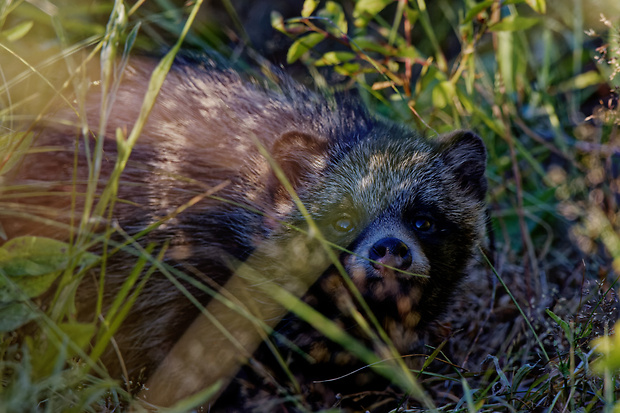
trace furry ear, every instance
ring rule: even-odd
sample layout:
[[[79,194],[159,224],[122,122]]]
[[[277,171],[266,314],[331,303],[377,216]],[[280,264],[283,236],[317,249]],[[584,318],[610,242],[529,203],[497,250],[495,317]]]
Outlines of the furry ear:
[[[280,167],[295,190],[303,187],[305,183],[309,183],[325,168],[326,155],[328,144],[327,140],[313,135],[297,131],[293,131],[285,133],[278,138],[272,147],[271,154],[274,160]],[[275,174],[272,174],[270,185],[276,198],[288,197],[287,192],[281,184]]]
[[[457,179],[461,188],[475,196],[479,200],[483,200],[487,191],[487,181],[485,175],[487,155],[485,145],[480,137],[470,131],[457,131],[439,136],[441,156],[446,165]]]

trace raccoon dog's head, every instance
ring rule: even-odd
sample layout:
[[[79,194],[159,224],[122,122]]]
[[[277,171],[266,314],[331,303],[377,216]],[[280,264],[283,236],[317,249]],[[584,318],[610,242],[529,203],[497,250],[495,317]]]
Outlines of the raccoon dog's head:
[[[431,318],[443,309],[475,250],[483,238],[486,220],[484,199],[487,188],[485,173],[486,151],[481,139],[471,132],[459,131],[433,139],[424,139],[396,126],[384,126],[373,129],[368,136],[349,145],[323,148],[308,136],[295,138],[306,147],[304,160],[300,162],[298,151],[296,161],[285,164],[290,176],[304,177],[303,168],[317,169],[317,162],[325,161],[325,150],[329,153],[327,165],[314,185],[297,185],[310,188],[301,194],[313,218],[327,239],[347,249],[340,256],[349,275],[373,311],[400,318],[414,312],[414,323]]]

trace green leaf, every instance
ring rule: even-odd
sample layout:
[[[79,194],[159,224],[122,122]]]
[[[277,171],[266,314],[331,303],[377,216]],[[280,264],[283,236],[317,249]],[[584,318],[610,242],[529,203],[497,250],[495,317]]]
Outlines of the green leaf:
[[[546,309],[546,313],[562,328],[570,344],[571,343],[572,345],[573,339],[573,333],[571,328],[569,324],[565,321],[560,318],[550,310]]]
[[[497,34],[497,41],[498,45],[497,50],[497,62],[499,71],[507,94],[509,95],[513,93],[516,87],[515,64],[515,58],[518,54],[515,49],[517,46],[514,37],[515,37],[513,33],[509,31],[504,31]]]
[[[453,99],[455,95],[456,91],[453,84],[449,81],[442,81],[433,88],[432,95],[433,106],[437,108],[443,108],[449,104]]]
[[[29,322],[37,317],[37,313],[30,308],[26,303],[20,302],[10,302],[12,303],[0,304],[0,333],[4,333],[13,331]]]
[[[386,48],[380,44],[375,40],[363,36],[359,36],[352,39],[352,43],[358,48],[366,52],[371,51],[376,52],[384,56],[390,56],[391,52]]]
[[[409,7],[407,7],[406,10],[408,20],[409,20],[412,27],[418,19],[420,12]]]
[[[333,1],[328,1],[323,9],[321,9],[318,13],[319,16],[329,20],[334,23],[336,27],[334,27],[330,24],[327,25],[327,30],[333,35],[337,37],[341,37],[343,33],[347,33],[348,29],[347,22],[344,12],[341,6],[337,3]]]
[[[601,375],[606,374],[605,370],[615,371],[620,370],[620,334],[618,333],[620,330],[620,322],[616,322],[615,326],[613,329],[616,333],[610,336],[608,335],[602,336],[595,339],[590,343],[590,347],[596,352],[604,356],[594,362],[592,367],[593,371]]]
[[[20,237],[8,241],[0,250],[0,271],[10,277],[33,276],[37,276],[46,274],[60,270],[66,267],[69,248],[68,244],[58,241],[46,238],[34,237]]]
[[[475,5],[475,6],[468,10],[464,20],[463,23],[466,23],[470,21],[476,16],[483,11],[490,7],[495,1],[496,0],[487,0],[482,2]]]
[[[38,296],[47,290],[61,273],[67,268],[72,257],[69,255],[70,245],[61,241],[40,237],[27,236],[13,239],[4,244],[0,249],[0,304],[8,305],[12,303],[17,305],[27,299]],[[83,267],[91,266],[99,259],[97,255],[83,251],[76,266]]]
[[[315,46],[322,41],[326,37],[322,34],[318,33],[310,33],[294,42],[289,49],[287,55],[287,63],[292,63],[298,60],[302,56],[310,49]]]
[[[303,6],[301,13],[302,17],[309,17],[314,11],[319,4],[321,2],[318,0],[305,0]]]
[[[5,30],[0,33],[0,37],[12,42],[16,41],[20,39],[26,35],[34,25],[34,21],[26,21],[10,29]]]
[[[12,331],[18,328],[37,317],[37,313],[28,306],[25,301],[30,298],[35,297],[45,292],[68,265],[70,246],[65,243],[51,239],[39,237],[21,237],[9,241],[0,248],[0,332]],[[90,265],[99,258],[94,254],[84,253],[79,261],[83,265]]]
[[[394,2],[394,0],[359,0],[356,4],[353,12],[353,16],[355,20],[354,25],[358,27],[362,28],[368,25],[369,22],[374,18],[376,14],[383,10],[387,5]]]
[[[343,75],[348,76],[354,75],[360,71],[361,67],[358,63],[344,63],[344,64],[336,66],[335,66],[334,70],[338,73]]]
[[[29,276],[12,279],[11,280],[19,289],[23,298],[31,298],[36,297],[48,290],[55,280],[61,273],[61,271],[54,272],[39,276]],[[22,300],[19,296],[7,282],[7,278],[0,275],[0,304]]]
[[[414,46],[410,45],[403,44],[402,46],[398,48],[397,52],[395,54],[396,57],[405,58],[410,58],[414,59],[420,57],[420,53],[418,53],[418,51]]]
[[[14,278],[28,276],[38,276],[47,274],[66,269],[70,259],[69,252],[71,249],[69,244],[49,238],[30,236],[25,236],[10,240],[0,248],[0,272],[9,277]],[[79,264],[83,266],[89,266],[96,262],[99,258],[94,254],[85,252],[81,255]]]
[[[574,90],[581,90],[591,86],[596,86],[601,84],[605,82],[605,78],[596,70],[592,70],[579,74],[567,80],[562,82],[557,85],[557,90],[563,93],[568,92]]]
[[[283,17],[280,13],[274,10],[275,11],[272,11],[270,16],[271,26],[276,30],[283,33],[286,33],[286,30]]]
[[[325,53],[322,57],[315,62],[315,66],[331,66],[345,63],[351,61],[356,57],[355,53],[349,52],[341,52],[331,51]]]
[[[535,11],[540,14],[545,14],[546,12],[546,1],[544,0],[526,0],[526,3]]]
[[[538,23],[541,19],[537,18],[523,17],[511,15],[503,19],[499,22],[489,27],[489,31],[515,31],[526,30],[531,27]]]
[[[76,348],[84,349],[88,346],[96,331],[95,323],[88,323],[66,322],[57,325],[58,329],[62,332],[62,336],[58,337],[56,333],[51,331],[49,334],[53,334],[61,345],[53,345],[54,341],[48,339],[43,342],[37,340],[27,341],[33,353],[38,354],[32,361],[34,377],[46,377],[50,375],[54,368],[58,363],[60,357],[65,358],[70,358],[77,354]],[[64,346],[67,340],[74,345]]]
[[[89,323],[67,322],[68,323],[59,324],[58,326],[77,347],[84,349],[90,342],[95,333],[96,329],[94,323]]]

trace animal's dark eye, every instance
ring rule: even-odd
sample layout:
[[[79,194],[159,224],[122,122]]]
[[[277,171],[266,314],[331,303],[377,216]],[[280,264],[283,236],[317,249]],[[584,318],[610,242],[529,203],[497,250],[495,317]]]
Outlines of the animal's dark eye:
[[[335,230],[342,233],[346,233],[351,231],[355,228],[355,223],[354,219],[351,214],[345,213],[341,213],[332,223],[332,225]]]
[[[423,232],[428,232],[432,230],[433,230],[434,226],[433,222],[429,219],[425,217],[418,217],[414,219],[414,226],[416,230]]]

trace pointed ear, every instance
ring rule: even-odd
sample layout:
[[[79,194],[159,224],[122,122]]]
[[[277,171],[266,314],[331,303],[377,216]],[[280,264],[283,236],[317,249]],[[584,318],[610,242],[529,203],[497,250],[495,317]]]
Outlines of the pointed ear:
[[[326,165],[328,143],[327,139],[322,138],[302,132],[296,131],[286,132],[277,139],[272,148],[271,154],[274,160],[280,167],[295,190],[301,189],[305,183],[310,183],[323,169]],[[276,176],[272,173],[270,185],[270,189],[274,195],[274,199],[277,203],[283,197],[289,198],[289,195]]]
[[[480,137],[470,131],[457,131],[439,136],[441,157],[450,171],[456,178],[461,188],[475,196],[479,200],[483,200],[487,191],[487,182],[485,174],[487,155],[485,145]]]

